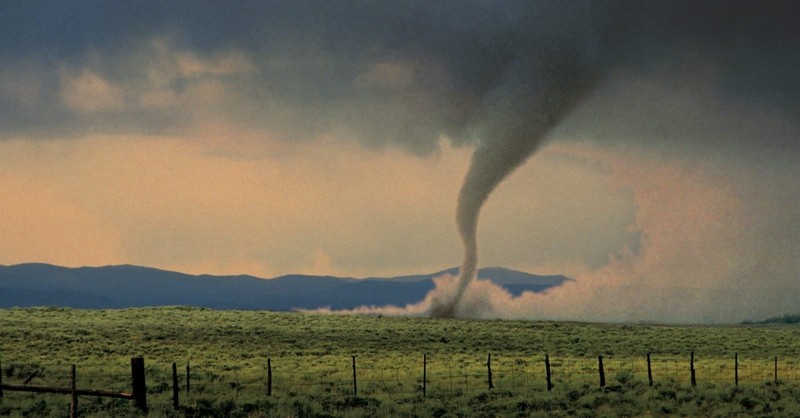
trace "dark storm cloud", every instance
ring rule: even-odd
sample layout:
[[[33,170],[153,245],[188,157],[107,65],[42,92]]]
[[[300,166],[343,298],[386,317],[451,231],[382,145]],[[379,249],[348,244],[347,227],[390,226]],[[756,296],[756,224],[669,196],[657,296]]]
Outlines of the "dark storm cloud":
[[[736,1],[714,2],[678,1],[624,2],[612,5],[613,28],[607,32],[610,53],[608,78],[584,107],[576,112],[563,127],[565,136],[580,135],[594,137],[607,141],[624,141],[660,145],[666,148],[683,147],[704,151],[723,150],[728,153],[760,151],[797,152],[800,134],[800,80],[797,76],[800,63],[800,4],[780,1]]]
[[[229,4],[213,2],[165,3],[161,2],[56,4],[28,2],[3,5],[1,52],[10,64],[33,63],[39,80],[47,85],[39,97],[35,112],[19,111],[12,98],[3,99],[3,108],[17,108],[20,118],[7,113],[6,130],[72,130],[88,124],[60,107],[57,93],[60,68],[86,66],[90,54],[100,54],[99,71],[112,82],[131,82],[147,70],[125,58],[153,37],[170,36],[179,48],[206,55],[229,48],[245,51],[259,65],[257,75],[247,81],[251,89],[239,92],[242,101],[238,117],[307,137],[338,130],[369,143],[397,142],[415,152],[425,152],[435,147],[441,133],[458,142],[468,139],[467,126],[481,111],[481,100],[523,48],[534,47],[528,38],[533,34],[548,42],[555,38],[560,43],[593,27],[593,8],[585,2],[564,6],[554,2],[530,7],[522,3],[496,5],[488,3],[414,2],[391,5],[373,2],[262,2]],[[147,109],[138,109],[143,114],[102,119],[109,128],[133,129],[124,121],[138,121],[154,130],[182,122],[181,114],[147,115]],[[379,63],[402,65],[408,76],[402,83],[363,83],[362,76]],[[168,87],[180,89],[180,79]]]
[[[64,68],[92,68],[113,83],[130,83],[145,77],[146,66],[135,57],[152,38],[169,37],[174,48],[204,56],[231,49],[243,51],[254,61],[258,70],[239,83],[237,107],[228,116],[302,137],[334,132],[354,136],[369,144],[399,143],[406,149],[424,153],[434,148],[441,134],[457,142],[471,142],[485,133],[482,126],[490,116],[493,97],[502,84],[520,80],[518,72],[546,72],[562,57],[576,56],[601,78],[620,68],[645,77],[692,78],[701,62],[719,69],[715,82],[720,95],[743,100],[757,100],[793,117],[800,86],[795,76],[800,58],[797,6],[789,2],[672,2],[411,2],[395,3],[371,2],[142,2],[4,2],[0,7],[0,51],[7,80],[21,70],[40,84],[35,104],[22,105],[6,89],[1,100],[4,132],[9,133],[110,130],[162,131],[179,128],[193,119],[189,108],[153,112],[145,107],[105,113],[102,121],[83,117],[66,108],[58,94]],[[364,75],[380,63],[398,65],[405,78],[394,83],[364,80]],[[524,109],[526,97],[535,94],[522,84],[516,103]],[[164,88],[180,91],[188,81],[176,78]],[[672,74],[656,73],[665,65],[671,66]],[[14,76],[7,84],[26,82]]]

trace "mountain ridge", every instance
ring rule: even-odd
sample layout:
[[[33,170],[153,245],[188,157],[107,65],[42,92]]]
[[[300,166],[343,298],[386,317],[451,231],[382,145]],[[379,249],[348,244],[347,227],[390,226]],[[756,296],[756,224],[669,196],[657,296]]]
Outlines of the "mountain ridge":
[[[405,305],[421,301],[434,286],[433,278],[446,274],[457,275],[459,268],[455,267],[434,273],[391,277],[374,277],[362,278],[290,274],[267,279],[249,275],[195,275],[149,267],[125,264],[95,267],[64,267],[43,263],[25,263],[8,266],[0,265],[0,308],[35,306],[61,306],[77,308],[121,308],[151,306],[186,305],[216,309],[257,309],[282,311],[319,308],[350,309],[360,306]],[[479,269],[478,278],[490,280],[517,296],[525,291],[540,292],[573,280],[561,275],[541,276],[499,267]]]

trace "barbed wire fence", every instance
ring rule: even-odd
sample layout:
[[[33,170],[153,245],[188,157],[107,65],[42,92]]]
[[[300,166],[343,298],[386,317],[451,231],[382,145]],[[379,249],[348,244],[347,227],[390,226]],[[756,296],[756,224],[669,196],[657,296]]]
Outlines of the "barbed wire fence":
[[[758,385],[770,382],[800,384],[800,358],[759,357],[754,358],[734,356],[730,358],[687,355],[661,355],[649,354],[639,357],[619,356],[580,357],[543,355],[524,358],[506,357],[454,357],[447,355],[427,355],[409,356],[389,362],[377,356],[312,356],[264,359],[263,366],[249,362],[241,365],[185,362],[182,366],[150,362],[146,367],[147,393],[155,403],[171,403],[179,409],[179,396],[187,403],[197,397],[223,394],[236,400],[282,396],[315,395],[339,397],[387,397],[391,399],[470,396],[490,391],[504,391],[519,394],[584,387],[603,387],[670,384],[681,386],[698,385]],[[11,395],[3,392],[4,388],[32,385],[67,386],[71,372],[68,365],[46,365],[1,362],[0,367],[0,400]],[[107,371],[89,368],[85,372],[78,368],[78,385],[111,391],[130,391],[132,377],[121,367]],[[80,395],[81,403],[102,407],[103,401]],[[34,392],[12,396],[38,396]]]

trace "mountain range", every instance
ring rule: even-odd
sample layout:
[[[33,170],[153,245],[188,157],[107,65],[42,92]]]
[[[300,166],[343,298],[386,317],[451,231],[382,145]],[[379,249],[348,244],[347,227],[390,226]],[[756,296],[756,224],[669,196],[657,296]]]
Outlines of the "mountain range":
[[[39,263],[0,266],[0,307],[57,306],[80,308],[121,308],[151,306],[186,305],[216,309],[274,310],[279,311],[322,308],[349,309],[361,306],[401,306],[422,301],[427,293],[434,288],[433,278],[446,274],[458,275],[458,267],[430,274],[382,278],[374,277],[360,279],[345,277],[301,275],[295,274],[266,279],[245,275],[228,276],[192,275],[146,267],[127,265],[71,268]],[[490,280],[516,296],[525,291],[540,292],[573,279],[560,275],[541,276],[498,267],[479,269],[478,278]]]

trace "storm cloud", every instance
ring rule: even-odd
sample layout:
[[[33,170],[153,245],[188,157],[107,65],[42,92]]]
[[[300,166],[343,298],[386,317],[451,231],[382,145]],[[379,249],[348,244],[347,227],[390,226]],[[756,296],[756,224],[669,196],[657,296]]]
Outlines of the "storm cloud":
[[[0,20],[0,53],[3,57],[0,101],[3,131],[8,135],[31,136],[50,133],[104,131],[175,132],[199,119],[217,118],[233,124],[248,124],[281,134],[288,141],[333,134],[379,148],[390,144],[422,155],[433,151],[442,135],[459,144],[493,140],[485,133],[497,119],[498,96],[514,92],[514,112],[525,114],[526,100],[538,100],[531,78],[564,70],[563,59],[577,60],[596,77],[628,83],[649,80],[657,84],[690,83],[702,77],[721,102],[754,102],[795,120],[799,88],[794,71],[800,62],[795,5],[784,2],[588,2],[407,2],[401,3],[335,2],[246,2],[233,5],[216,2],[110,4],[106,2],[77,2],[66,5],[31,2],[4,3]],[[655,120],[639,121],[626,130],[605,122],[607,117],[628,118],[624,108],[608,116],[608,105],[589,109],[592,129],[611,131],[608,136],[629,136],[636,126],[658,126],[670,118],[679,125],[692,115],[655,114]],[[715,135],[713,119],[706,130]],[[604,120],[591,120],[599,110]]]

